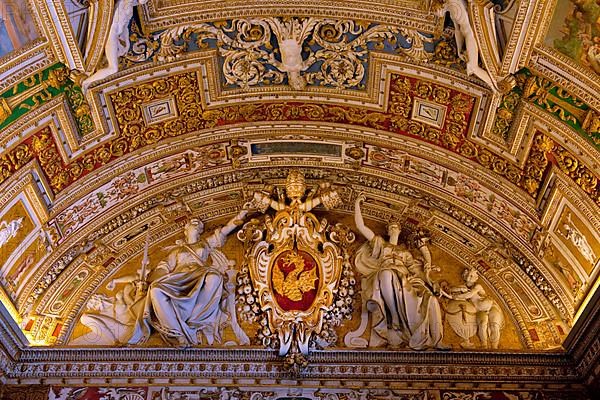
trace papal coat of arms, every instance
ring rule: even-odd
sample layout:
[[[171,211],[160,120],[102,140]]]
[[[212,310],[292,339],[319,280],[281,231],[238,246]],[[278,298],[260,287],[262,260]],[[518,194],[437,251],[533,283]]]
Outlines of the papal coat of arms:
[[[275,200],[267,193],[255,193],[250,206],[266,213],[269,208],[276,211],[274,216],[266,214],[262,220],[254,219],[246,223],[238,233],[238,238],[244,242],[246,264],[243,268],[248,274],[256,299],[249,294],[245,305],[249,310],[251,303],[257,302],[261,312],[267,315],[268,330],[276,334],[279,342],[279,354],[283,356],[297,353],[308,354],[310,340],[321,333],[324,317],[334,306],[335,295],[343,270],[350,269],[346,252],[347,245],[354,241],[354,234],[348,229],[340,225],[330,226],[325,219],[319,220],[310,210],[320,205],[329,210],[342,202],[337,192],[327,185],[322,185],[305,196],[306,188],[304,176],[298,171],[291,171],[286,180],[285,195]]]

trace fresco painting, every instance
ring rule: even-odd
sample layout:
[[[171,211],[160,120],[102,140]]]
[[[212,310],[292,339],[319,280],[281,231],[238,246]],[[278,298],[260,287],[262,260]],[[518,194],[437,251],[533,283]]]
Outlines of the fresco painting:
[[[30,11],[28,7],[28,2],[20,0],[0,0],[0,57],[23,47],[32,41],[39,37]]]
[[[17,294],[22,284],[26,282],[26,279],[34,266],[41,260],[45,253],[42,241],[37,237],[25,250],[0,277],[3,286],[13,301],[16,302],[17,298]]]
[[[558,1],[554,13],[545,41],[545,44],[555,49],[574,60],[575,62],[600,74],[600,3],[596,0],[570,0],[568,1]]]

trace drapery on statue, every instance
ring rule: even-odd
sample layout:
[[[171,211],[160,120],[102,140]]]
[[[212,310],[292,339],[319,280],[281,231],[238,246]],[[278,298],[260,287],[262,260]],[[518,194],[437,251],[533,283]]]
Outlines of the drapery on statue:
[[[504,316],[498,304],[488,296],[482,286],[477,283],[479,276],[477,271],[474,267],[464,269],[462,276],[465,285],[449,289],[451,298],[446,307],[446,318],[453,329],[463,340],[461,347],[470,348],[475,346],[469,339],[477,333],[482,347],[487,348],[498,349],[501,331],[504,325]]]
[[[443,17],[447,11],[454,24],[454,31],[458,54],[459,58],[466,62],[466,71],[468,75],[475,75],[487,84],[494,92],[498,92],[498,85],[490,72],[484,69],[479,66],[479,45],[470,20],[468,6],[464,0],[434,0],[435,14],[440,17]]]
[[[429,273],[432,269],[430,252],[427,246],[428,238],[421,235],[418,244],[423,260],[415,259],[409,251],[398,244],[400,229],[398,224],[393,223],[388,226],[389,241],[385,241],[382,237],[375,235],[373,231],[364,224],[360,206],[365,199],[365,195],[361,193],[355,201],[355,221],[357,229],[368,241],[357,251],[355,262],[356,270],[363,275],[362,284],[362,294],[363,302],[371,316],[371,330],[369,346],[379,346],[387,343],[393,347],[408,346],[413,349],[420,350],[431,348],[448,349],[442,344],[443,328],[440,305],[436,297],[437,291],[429,277]]]
[[[69,342],[69,345],[120,345],[127,341],[132,331],[135,320],[134,312],[132,308],[134,301],[131,296],[133,285],[127,285],[123,290],[118,292],[114,297],[110,297],[100,294],[93,294],[86,305],[86,311],[81,315],[80,320],[81,324],[85,325],[90,331]]]
[[[203,239],[199,239],[203,229],[203,223],[196,219],[190,220],[185,227],[185,241],[178,241],[166,259],[160,262],[149,274],[147,292],[143,298],[143,310],[138,316],[129,344],[141,344],[148,340],[152,330],[158,331],[166,342],[180,346],[198,345],[198,335],[201,331],[209,345],[222,340],[221,335],[222,326],[229,322],[241,345],[249,343],[248,338],[237,323],[233,292],[229,293],[233,288],[229,283],[228,272],[232,272],[231,267],[233,263],[218,249],[224,245],[228,234],[241,224],[248,211],[243,209],[223,227]]]
[[[146,4],[148,0],[116,0],[115,8],[105,45],[104,50],[107,61],[107,66],[99,69],[82,81],[81,87],[85,93],[91,84],[117,72],[118,70],[118,63],[119,57],[125,55],[129,49],[130,43],[128,26],[133,14],[133,6]]]

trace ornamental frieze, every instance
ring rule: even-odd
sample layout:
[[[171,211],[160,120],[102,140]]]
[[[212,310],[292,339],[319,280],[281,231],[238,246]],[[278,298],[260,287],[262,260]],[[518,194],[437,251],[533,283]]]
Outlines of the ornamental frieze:
[[[116,91],[110,95],[118,128],[116,137],[64,165],[54,143],[54,138],[47,129],[29,138],[2,157],[1,178],[6,179],[28,161],[38,158],[53,191],[58,193],[86,174],[133,151],[173,137],[209,128],[250,122],[254,123],[290,120],[307,122],[312,121],[347,124],[381,130],[426,141],[466,157],[495,172],[521,187],[533,196],[537,196],[544,169],[543,163],[526,161],[525,171],[466,138],[475,102],[473,97],[439,84],[395,74],[391,75],[388,108],[383,112],[355,107],[303,102],[241,104],[205,109],[198,93],[193,88],[199,88],[197,73],[185,73],[164,78],[145,84]],[[575,176],[570,173],[576,183],[595,199],[593,182],[584,171]],[[513,108],[507,108],[509,103],[502,103],[496,122],[496,127],[510,126]],[[575,159],[561,152],[561,159]],[[415,114],[417,104],[423,114]],[[497,122],[506,117],[506,123]]]
[[[361,22],[315,18],[277,18],[273,17],[229,20],[180,26],[145,36],[138,35],[125,59],[134,63],[142,62],[172,60],[188,52],[216,48],[220,53],[222,68],[221,72],[225,82],[225,89],[238,87],[244,89],[255,86],[287,84],[297,91],[311,85],[350,89],[362,89],[366,86],[369,52],[373,50],[383,51],[393,54],[399,53],[421,62],[428,60],[432,52],[432,37],[412,29]]]

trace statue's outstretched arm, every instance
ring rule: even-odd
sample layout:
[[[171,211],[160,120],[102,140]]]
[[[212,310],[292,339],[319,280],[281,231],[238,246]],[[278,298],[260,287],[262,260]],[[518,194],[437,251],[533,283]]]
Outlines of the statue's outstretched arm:
[[[371,241],[375,236],[374,232],[364,224],[364,222],[361,211],[360,204],[366,200],[366,197],[364,193],[360,193],[357,198],[355,202],[355,223],[358,230],[368,241]]]
[[[274,200],[269,196],[264,193],[260,192],[255,192],[253,195],[253,199],[252,201],[259,210],[264,213],[270,207],[277,211],[285,209],[285,203],[283,200],[277,201]]]
[[[219,232],[221,237],[224,238],[228,235],[237,227],[242,224],[244,219],[248,213],[248,209],[244,208],[237,214],[237,215],[228,221],[228,222]]]

